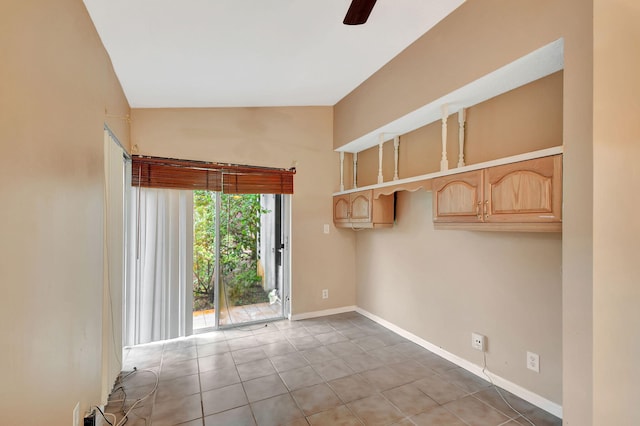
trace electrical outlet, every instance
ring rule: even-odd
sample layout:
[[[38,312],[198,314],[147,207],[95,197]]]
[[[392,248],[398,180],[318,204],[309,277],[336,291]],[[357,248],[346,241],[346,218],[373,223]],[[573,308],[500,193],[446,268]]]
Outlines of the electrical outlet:
[[[472,333],[472,347],[477,350],[479,350],[483,352],[486,350],[486,337],[483,335],[476,333]]]
[[[323,230],[324,234],[329,234],[330,232],[330,225],[328,224],[324,224],[323,226]]]
[[[76,406],[74,407],[73,414],[73,425],[71,426],[83,426],[81,425],[80,424],[80,402],[77,402]]]
[[[322,299],[328,299],[329,297],[328,289],[323,289],[322,292]]]
[[[539,357],[539,355],[535,353],[531,352],[527,352],[527,358],[526,365],[527,363],[527,368],[538,373],[540,372]]]

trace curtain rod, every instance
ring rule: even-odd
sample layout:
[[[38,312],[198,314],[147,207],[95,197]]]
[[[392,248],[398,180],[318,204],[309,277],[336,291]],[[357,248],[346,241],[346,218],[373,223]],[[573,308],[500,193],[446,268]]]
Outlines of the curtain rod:
[[[127,160],[131,160],[133,158],[132,157],[117,137],[111,130],[105,122],[104,126],[104,130],[108,132],[110,136],[115,142],[123,151],[123,155]]]
[[[209,170],[222,169],[236,169],[251,171],[258,171],[278,173],[288,172],[289,173],[296,174],[296,168],[292,167],[288,169],[282,168],[268,167],[227,163],[208,162],[204,161],[177,159],[173,158],[157,157],[141,155],[136,155],[131,158],[142,163],[151,164],[167,165],[167,166],[191,168],[193,169],[197,168]]]

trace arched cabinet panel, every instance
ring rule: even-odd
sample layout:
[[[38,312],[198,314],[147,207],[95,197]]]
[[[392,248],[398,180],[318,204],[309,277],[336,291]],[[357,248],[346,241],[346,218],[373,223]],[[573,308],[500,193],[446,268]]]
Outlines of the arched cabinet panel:
[[[562,214],[562,155],[555,155],[488,168],[475,171],[449,175],[433,179],[433,219],[435,227],[439,229],[458,229],[554,232],[561,232]]]
[[[335,227],[360,228],[389,227],[393,225],[394,217],[394,195],[379,195],[378,198],[374,198],[373,190],[365,190],[347,194],[337,195],[333,197],[333,217]]]
[[[482,195],[482,170],[440,177],[434,180],[432,189],[433,193],[433,222],[481,222],[481,217],[479,207]]]

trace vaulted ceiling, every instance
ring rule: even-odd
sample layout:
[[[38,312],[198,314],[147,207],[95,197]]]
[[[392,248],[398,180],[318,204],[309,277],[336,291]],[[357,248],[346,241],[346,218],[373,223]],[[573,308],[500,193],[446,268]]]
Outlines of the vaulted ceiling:
[[[131,107],[208,107],[333,105],[354,89],[396,55],[462,4],[465,0],[378,0],[366,25],[348,26],[341,24],[351,0],[83,0],[109,55]]]

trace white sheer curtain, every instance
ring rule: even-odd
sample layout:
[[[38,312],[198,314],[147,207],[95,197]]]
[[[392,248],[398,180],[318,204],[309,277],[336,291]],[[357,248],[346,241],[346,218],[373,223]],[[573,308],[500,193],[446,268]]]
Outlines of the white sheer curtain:
[[[125,345],[129,346],[188,335],[192,334],[193,225],[193,191],[167,189],[131,188],[131,205],[128,232],[127,276],[125,290]]]

